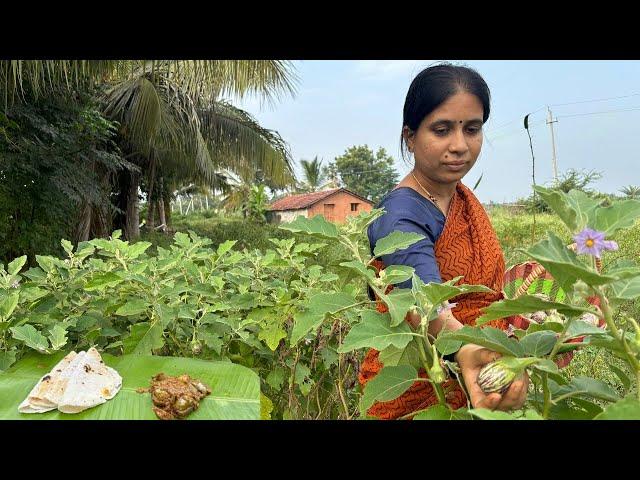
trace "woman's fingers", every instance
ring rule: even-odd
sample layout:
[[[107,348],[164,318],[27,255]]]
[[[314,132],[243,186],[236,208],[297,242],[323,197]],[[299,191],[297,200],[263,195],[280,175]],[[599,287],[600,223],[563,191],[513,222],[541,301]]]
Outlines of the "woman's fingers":
[[[476,360],[477,364],[484,366],[484,365],[495,361],[502,356],[500,353],[484,348],[477,350],[478,356]]]
[[[511,410],[521,408],[526,400],[528,389],[528,377],[526,374],[514,381],[507,391],[503,394],[500,402],[497,408],[501,410]]]
[[[465,382],[470,396],[470,400],[473,408],[487,408],[493,410],[499,405],[501,398],[500,394],[494,393],[488,394],[484,393],[477,383],[476,379],[477,375],[477,370],[468,381],[465,376]]]
[[[484,408],[494,410],[499,406],[501,400],[501,396],[497,393],[491,393],[483,397],[475,404],[474,408]]]

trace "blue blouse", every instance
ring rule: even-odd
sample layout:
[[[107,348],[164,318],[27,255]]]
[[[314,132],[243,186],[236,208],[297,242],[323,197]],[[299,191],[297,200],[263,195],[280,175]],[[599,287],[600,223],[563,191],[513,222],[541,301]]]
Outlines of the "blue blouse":
[[[442,283],[434,251],[435,243],[443,231],[445,220],[443,212],[416,191],[408,187],[399,187],[386,195],[375,208],[385,208],[385,214],[374,221],[368,228],[367,232],[372,256],[377,240],[386,236],[396,230],[404,232],[414,232],[427,237],[405,249],[380,257],[386,266],[393,265],[405,265],[413,267],[417,276],[426,283],[433,282]],[[411,288],[412,283],[410,279],[397,285],[398,288]]]

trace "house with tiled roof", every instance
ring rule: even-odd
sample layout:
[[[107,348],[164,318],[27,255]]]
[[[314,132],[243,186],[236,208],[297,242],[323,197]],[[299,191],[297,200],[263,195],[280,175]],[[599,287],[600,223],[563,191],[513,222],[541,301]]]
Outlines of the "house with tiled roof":
[[[290,195],[273,202],[268,208],[268,218],[270,222],[281,223],[293,221],[299,215],[310,218],[316,215],[322,215],[329,221],[337,223],[344,223],[348,215],[357,215],[362,211],[370,211],[374,206],[373,202],[345,188],[335,188],[333,189],[304,194]]]

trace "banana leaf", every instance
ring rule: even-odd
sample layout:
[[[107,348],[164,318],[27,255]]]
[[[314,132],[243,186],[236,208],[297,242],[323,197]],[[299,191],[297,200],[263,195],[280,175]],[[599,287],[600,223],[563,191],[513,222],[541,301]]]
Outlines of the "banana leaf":
[[[23,414],[18,412],[18,405],[24,400],[40,378],[51,370],[67,353],[62,352],[54,355],[32,354],[26,356],[9,369],[0,375],[0,419],[47,419],[136,420],[152,420],[157,418],[152,409],[150,393],[138,393],[135,389],[149,387],[152,376],[160,372],[170,375],[188,374],[192,377],[201,380],[211,388],[212,393],[201,401],[198,409],[190,414],[186,419],[199,420],[221,419],[230,420],[260,420],[260,383],[258,375],[246,367],[227,362],[216,362],[190,358],[129,355],[117,357],[106,354],[101,355],[105,364],[116,369],[123,379],[123,385],[119,393],[112,399],[103,404],[76,414],[65,414],[55,410],[45,413]]]

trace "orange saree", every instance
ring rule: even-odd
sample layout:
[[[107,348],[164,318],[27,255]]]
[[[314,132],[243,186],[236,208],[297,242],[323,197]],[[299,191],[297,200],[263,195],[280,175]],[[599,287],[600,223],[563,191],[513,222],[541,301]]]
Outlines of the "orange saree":
[[[497,293],[475,293],[463,295],[450,301],[458,303],[452,310],[453,315],[463,324],[474,325],[476,320],[480,315],[480,310],[503,297],[502,291],[505,266],[504,258],[499,242],[484,208],[469,188],[459,182],[452,200],[443,230],[435,245],[435,255],[442,281],[447,281],[458,276],[463,276],[459,283],[485,285]],[[382,419],[395,419],[420,409],[426,408],[437,403],[437,397],[430,382],[415,382],[404,394],[392,401],[375,403],[366,413]],[[383,366],[378,358],[379,352],[371,348],[366,355],[359,372],[359,381],[362,387],[377,374]],[[459,408],[466,405],[466,397],[456,380],[449,380],[443,384],[446,395],[447,403],[453,408]],[[508,326],[507,320],[500,319],[491,322],[486,325],[506,330]],[[387,307],[378,299],[376,308],[381,312],[387,312]],[[381,261],[376,261],[378,269],[385,268]],[[419,373],[421,378],[426,378],[426,373],[422,369]]]

